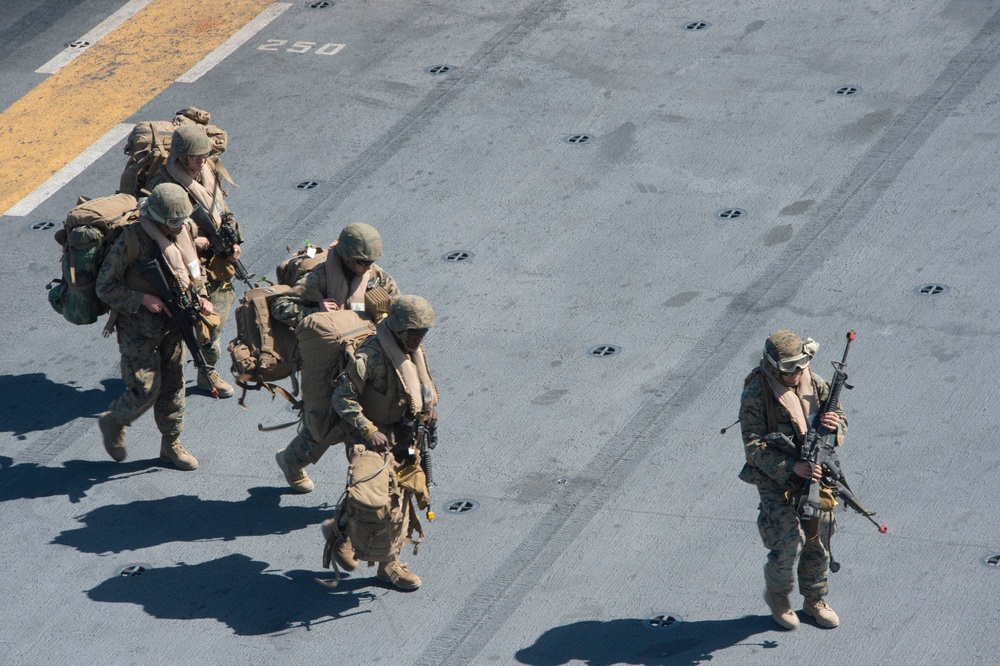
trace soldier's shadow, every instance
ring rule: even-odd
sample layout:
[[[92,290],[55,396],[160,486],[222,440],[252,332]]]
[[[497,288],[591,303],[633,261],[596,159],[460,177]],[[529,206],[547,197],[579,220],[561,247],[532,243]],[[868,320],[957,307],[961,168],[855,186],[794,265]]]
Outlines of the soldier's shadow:
[[[367,611],[359,608],[362,602],[376,600],[376,593],[358,591],[372,583],[369,578],[343,578],[335,588],[322,587],[314,578],[332,579],[332,573],[301,570],[281,572],[268,569],[268,565],[240,553],[194,565],[182,563],[171,567],[146,569],[138,575],[113,577],[87,592],[89,598],[98,602],[138,604],[152,617],[167,619],[214,619],[227,625],[238,635],[262,635],[301,627],[308,629],[318,624]]]
[[[100,554],[138,550],[172,542],[231,541],[238,537],[286,534],[307,527],[315,527],[316,551],[322,549],[322,539],[318,525],[332,514],[332,509],[323,505],[316,507],[280,506],[280,497],[293,491],[269,487],[249,488],[249,497],[241,501],[203,500],[195,496],[183,495],[154,500],[136,501],[127,504],[102,506],[76,518],[86,526],[62,532],[51,543],[73,547],[82,552]]]
[[[13,458],[0,455],[0,502],[21,499],[30,499],[66,495],[70,502],[77,503],[85,496],[90,488],[101,483],[120,480],[131,476],[159,472],[164,468],[158,459],[130,461],[126,462],[69,460],[60,467],[53,467],[32,463],[13,464]]]
[[[49,430],[83,416],[93,416],[107,409],[112,400],[124,391],[124,383],[119,379],[107,379],[100,381],[103,388],[84,390],[70,384],[55,383],[40,372],[20,375],[0,375],[0,431],[10,432],[19,439],[25,439],[27,433]]]
[[[747,641],[758,634],[779,631],[769,614],[722,620],[685,621],[668,628],[652,628],[639,619],[621,619],[604,622],[598,621],[583,621],[549,629],[531,646],[520,650],[515,655],[518,662],[532,666],[561,666],[575,660],[591,666],[612,666],[618,664],[645,666],[693,666],[712,660],[714,653],[728,648],[754,651],[777,648],[777,640]]]

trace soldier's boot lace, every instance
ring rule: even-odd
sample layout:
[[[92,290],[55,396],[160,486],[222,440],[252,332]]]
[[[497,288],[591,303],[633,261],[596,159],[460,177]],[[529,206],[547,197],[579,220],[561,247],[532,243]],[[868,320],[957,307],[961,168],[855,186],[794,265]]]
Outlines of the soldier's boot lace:
[[[283,449],[276,452],[275,459],[285,478],[289,486],[296,491],[300,493],[308,493],[313,491],[315,487],[314,482],[310,479],[303,466],[301,466],[289,460],[286,453],[287,449]]]
[[[126,459],[125,436],[125,427],[113,421],[110,410],[99,414],[98,423],[102,436],[104,448],[114,461],[120,462]]]
[[[421,584],[421,579],[414,573],[409,571],[406,564],[398,560],[380,563],[377,572],[377,578],[384,582],[389,582],[397,588],[403,590],[413,590],[418,588]]]
[[[806,598],[802,609],[804,613],[815,619],[818,625],[825,628],[836,628],[839,624],[839,616],[826,603],[822,598],[812,599]]]
[[[197,459],[183,448],[180,442],[176,438],[169,436],[163,436],[161,442],[160,459],[173,465],[178,469],[188,471],[196,469],[199,464]]]
[[[800,623],[798,616],[792,609],[787,593],[780,593],[765,589],[764,595],[764,599],[771,611],[773,617],[778,624],[786,629],[792,630],[797,629]]]
[[[215,369],[206,370],[198,370],[197,386],[199,389],[210,392],[214,388],[217,392],[218,398],[228,398],[234,396],[234,390],[232,386],[223,380]]]
[[[341,569],[347,572],[355,571],[359,564],[356,558],[349,538],[345,538],[339,539],[333,551],[333,556],[336,562]],[[329,541],[334,528],[334,524],[335,518],[324,520],[321,526],[323,536],[325,541]]]

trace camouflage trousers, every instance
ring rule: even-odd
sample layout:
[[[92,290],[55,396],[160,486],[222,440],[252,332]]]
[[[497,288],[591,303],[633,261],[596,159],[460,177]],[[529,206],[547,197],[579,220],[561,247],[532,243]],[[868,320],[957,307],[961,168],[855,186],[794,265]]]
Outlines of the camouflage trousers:
[[[202,346],[203,353],[208,364],[218,369],[218,362],[222,355],[221,340],[225,324],[229,317],[236,299],[235,292],[231,285],[209,293],[209,299],[213,305],[214,311],[221,319],[220,325],[211,332],[209,344]]]
[[[300,424],[296,435],[290,443],[286,446],[285,455],[288,460],[301,467],[311,464],[316,464],[331,445],[318,443],[304,424]],[[345,455],[349,456],[349,452],[345,446]]]
[[[812,599],[824,597],[828,592],[828,575],[830,538],[836,529],[836,521],[833,512],[821,512],[816,538],[808,539],[803,531],[795,506],[788,503],[782,492],[759,489],[761,499],[757,523],[764,546],[769,550],[764,570],[767,589],[773,592],[787,594],[793,590],[796,572],[800,592],[805,598]],[[796,559],[799,565],[795,571]]]
[[[185,390],[184,367],[185,349],[180,335],[174,328],[167,328],[158,336],[147,336],[137,329],[136,320],[124,316],[118,319],[117,334],[121,357],[121,373],[126,389],[122,396],[112,402],[109,408],[115,423],[128,426],[152,406],[157,427],[163,436],[179,437],[183,429]]]
[[[307,464],[316,464],[332,444],[321,444],[316,441],[304,423],[300,423],[296,436],[287,446],[285,450],[287,459],[304,468]],[[397,428],[383,426],[379,429],[389,438],[389,449],[406,444]],[[353,433],[343,445],[345,456],[349,462],[351,451],[355,445],[360,444],[365,445],[367,440],[358,433]]]

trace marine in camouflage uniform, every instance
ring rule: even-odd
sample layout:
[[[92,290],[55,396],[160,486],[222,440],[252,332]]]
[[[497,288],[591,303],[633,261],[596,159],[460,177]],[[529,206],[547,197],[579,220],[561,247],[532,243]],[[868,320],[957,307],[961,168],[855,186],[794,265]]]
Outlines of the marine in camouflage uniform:
[[[427,368],[420,343],[434,322],[434,313],[429,303],[419,296],[400,296],[393,302],[388,317],[377,325],[378,332],[360,345],[355,354],[355,359],[339,377],[331,399],[332,408],[351,429],[346,448],[350,452],[359,444],[372,451],[392,451],[393,474],[409,456],[407,449],[412,443],[410,429],[402,425],[402,420],[421,421],[433,426],[437,420],[437,391],[428,372],[419,378],[420,388],[405,386],[393,357],[403,354],[417,367]],[[416,589],[421,583],[419,577],[398,560],[399,552],[394,552],[392,561],[380,563],[377,574],[379,579],[405,590]],[[339,565],[349,571],[358,566],[349,541],[340,543],[334,555]],[[421,393],[419,401],[415,401],[414,393]],[[409,506],[408,496],[403,505]]]
[[[764,438],[771,433],[784,433],[799,446],[811,419],[829,395],[829,384],[809,369],[809,362],[819,346],[811,340],[804,341],[791,331],[781,330],[768,336],[761,364],[747,377],[741,399],[739,418],[747,461],[739,475],[740,480],[756,485],[760,496],[758,527],[764,545],[769,551],[764,569],[766,586],[765,599],[779,625],[788,629],[797,628],[799,621],[789,602],[797,573],[799,589],[805,600],[803,610],[822,626],[831,628],[839,625],[839,619],[822,598],[828,594],[829,543],[837,525],[831,508],[821,511],[816,535],[809,539],[802,527],[795,503],[807,478],[819,479],[820,468],[777,450],[766,443]],[[825,415],[824,425],[836,433],[839,446],[847,431],[847,420],[839,406],[836,412]]]
[[[204,312],[211,313],[211,307],[199,270],[188,218],[193,209],[183,189],[175,185],[164,184],[155,188],[140,209],[140,220],[126,228],[111,248],[101,267],[96,283],[96,294],[112,308],[121,356],[121,375],[126,387],[125,393],[111,404],[109,410],[99,415],[99,425],[106,450],[115,461],[122,461],[126,457],[125,428],[151,407],[161,436],[160,458],[183,470],[193,470],[199,465],[197,459],[185,450],[178,440],[183,429],[185,386],[183,365],[185,354],[182,338],[155,289],[136,269],[136,263],[161,255],[161,241],[164,255],[172,249],[178,258],[174,263],[167,257],[163,270],[173,272],[179,282],[188,283],[191,297],[200,299]]]
[[[381,287],[393,298],[399,293],[396,283],[386,271],[374,263],[382,257],[382,238],[374,227],[364,223],[353,223],[342,230],[337,242],[331,246],[331,254],[334,250],[337,256],[328,256],[327,261],[313,268],[300,278],[295,286],[295,294],[275,298],[271,306],[271,316],[294,330],[308,315],[318,312],[336,310],[351,307],[350,298],[357,291],[361,280],[365,280],[365,292]],[[337,295],[331,294],[328,271],[335,269],[342,272],[347,288]],[[335,268],[327,266],[330,261],[335,262]]]
[[[229,177],[219,161],[210,157],[213,144],[201,124],[182,124],[172,134],[170,155],[167,164],[149,179],[148,188],[166,182],[180,185],[187,191],[193,205],[201,205],[209,214],[217,228],[224,217],[229,217],[237,239],[231,257],[217,257],[209,248],[209,237],[205,231],[194,225],[196,246],[206,280],[206,287],[215,312],[220,318],[221,323],[211,331],[210,339],[203,347],[203,353],[209,365],[215,367],[221,356],[221,335],[232,310],[236,297],[232,282],[235,272],[232,263],[240,259],[243,239],[239,224],[233,219],[226,201],[221,179]],[[197,384],[199,389],[207,391],[215,389],[219,398],[229,398],[235,393],[233,387],[222,379],[215,369],[206,372],[199,370]]]
[[[382,240],[376,229],[364,223],[354,223],[344,228],[328,253],[327,260],[306,273],[295,286],[295,294],[275,298],[271,306],[271,316],[294,330],[307,316],[315,313],[347,309],[365,311],[365,295],[380,289],[380,297],[385,302],[399,294],[395,281],[381,268],[373,263],[382,257]],[[303,426],[289,445],[276,453],[276,461],[290,487],[301,493],[311,492],[316,487],[305,470],[306,465],[317,463],[327,448],[318,445],[310,432]],[[329,286],[331,275],[338,281],[338,288],[331,290]]]

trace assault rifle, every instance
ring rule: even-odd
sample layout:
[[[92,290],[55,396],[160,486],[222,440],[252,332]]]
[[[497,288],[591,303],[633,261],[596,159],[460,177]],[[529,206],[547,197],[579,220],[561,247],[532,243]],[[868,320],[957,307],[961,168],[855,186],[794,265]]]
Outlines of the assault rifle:
[[[221,224],[217,228],[207,210],[199,204],[195,204],[191,217],[202,232],[209,240],[209,248],[213,254],[226,259],[233,255],[238,240],[234,226],[234,219],[231,213],[224,213],[221,217]],[[235,277],[244,283],[247,287],[252,289],[254,285],[250,282],[254,275],[248,273],[241,260],[231,262],[235,272]]]
[[[437,425],[428,425],[418,420],[403,419],[401,425],[409,429],[410,453],[411,458],[418,450],[421,455],[421,467],[424,471],[428,487],[434,487],[431,457],[431,451],[438,445]]]
[[[833,443],[825,443],[820,447],[816,462],[822,469],[822,477],[819,483],[813,482],[816,486],[822,485],[831,488],[832,495],[843,500],[844,504],[866,518],[875,525],[880,533],[886,533],[888,529],[886,525],[880,524],[871,517],[877,514],[865,508],[856,497],[847,482],[842,470],[840,461]],[[766,444],[771,447],[789,456],[801,457],[795,445],[789,437],[781,433],[771,433],[765,437]]]
[[[172,272],[163,270],[164,258],[161,251],[154,257],[136,262],[136,267],[139,273],[150,282],[159,296],[166,306],[172,322],[179,332],[192,357],[195,366],[201,371],[207,372],[215,369],[207,361],[199,343],[195,326],[197,322],[204,319],[199,301],[192,299],[190,294],[179,285]],[[218,398],[218,391],[213,387],[211,391],[214,398]]]
[[[846,363],[851,343],[855,338],[856,333],[852,330],[847,333],[847,342],[841,362],[832,361],[835,372],[830,384],[829,396],[815,417],[805,436],[801,450],[801,459],[813,466],[819,464],[820,453],[824,450],[833,451],[836,441],[836,430],[828,430],[822,423],[822,418],[826,413],[836,412],[842,387],[852,389],[852,385],[847,385]],[[798,513],[801,520],[814,534],[820,512],[820,484],[808,478],[798,505]]]
[[[428,487],[434,487],[431,458],[431,451],[436,448],[438,442],[437,425],[418,425],[418,431],[419,435],[418,442],[418,447],[421,453],[421,464],[426,476]]]
[[[820,488],[824,485],[832,489],[834,496],[843,499],[844,503],[876,525],[881,533],[886,533],[888,528],[870,517],[876,514],[864,508],[854,495],[846,481],[836,451],[836,430],[829,430],[822,423],[823,414],[837,411],[842,388],[853,389],[846,381],[848,377],[845,371],[850,345],[857,335],[853,330],[847,333],[847,342],[841,362],[832,361],[835,373],[830,384],[830,392],[822,407],[815,416],[799,451],[787,436],[779,433],[771,433],[764,439],[768,444],[789,455],[797,457],[813,466],[820,465],[822,474],[821,480],[807,479],[797,509],[800,519],[808,533],[815,534],[820,512]]]

